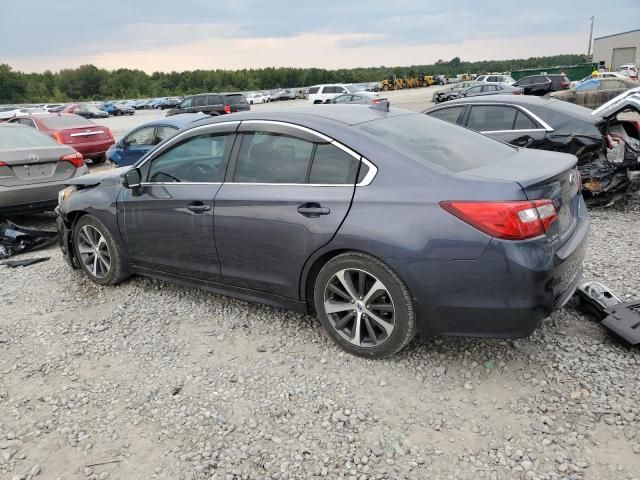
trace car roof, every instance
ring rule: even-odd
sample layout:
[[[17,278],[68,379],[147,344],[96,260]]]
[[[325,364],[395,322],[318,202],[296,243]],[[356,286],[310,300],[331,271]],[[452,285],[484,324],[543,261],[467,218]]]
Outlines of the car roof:
[[[218,117],[207,118],[197,123],[199,125],[229,121],[264,120],[278,121],[301,125],[311,128],[329,124],[333,124],[337,126],[353,125],[395,116],[416,114],[416,112],[392,107],[388,112],[378,108],[373,108],[369,106],[348,104],[344,105],[328,104],[303,106],[286,107],[275,110],[260,110],[234,113]]]
[[[164,117],[144,123],[135,129],[146,127],[160,125],[168,125],[173,126],[177,128],[181,128],[191,123],[208,118],[210,118],[208,115],[200,113],[181,113],[183,114],[178,114],[167,117]]]

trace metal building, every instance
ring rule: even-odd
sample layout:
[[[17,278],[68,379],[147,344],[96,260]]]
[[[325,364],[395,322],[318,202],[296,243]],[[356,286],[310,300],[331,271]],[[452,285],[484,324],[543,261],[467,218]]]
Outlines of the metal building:
[[[630,31],[601,37],[594,38],[593,51],[593,62],[598,63],[603,62],[608,67],[615,70],[622,65],[631,64],[640,65],[640,29]]]

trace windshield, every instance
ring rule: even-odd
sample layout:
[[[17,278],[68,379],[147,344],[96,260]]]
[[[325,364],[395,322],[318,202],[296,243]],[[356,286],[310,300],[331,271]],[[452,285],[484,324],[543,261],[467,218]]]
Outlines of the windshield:
[[[0,128],[0,149],[20,147],[33,147],[57,145],[59,144],[49,137],[42,134],[30,127],[23,127],[18,126],[14,127],[4,127]]]
[[[498,141],[442,120],[431,118],[421,114],[414,114],[387,118],[363,123],[355,126],[374,137],[418,162],[435,164],[454,172],[458,172],[486,165],[500,161],[514,154],[516,149]]]

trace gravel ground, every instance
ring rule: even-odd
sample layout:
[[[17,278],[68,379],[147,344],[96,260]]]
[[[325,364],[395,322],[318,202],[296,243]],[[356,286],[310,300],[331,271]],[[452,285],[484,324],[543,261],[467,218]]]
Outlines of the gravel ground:
[[[323,332],[316,318],[141,278],[133,278],[118,287],[99,287],[66,266],[56,247],[21,257],[52,256],[49,261],[18,269],[0,268],[0,479],[288,479],[309,478],[380,479],[640,479],[640,406],[637,401],[640,372],[640,350],[625,348],[571,304],[552,315],[532,337],[516,341],[452,338],[435,338],[422,345],[415,342],[394,358],[381,361],[364,360],[341,352]],[[640,200],[637,196],[613,208],[594,210],[584,278],[602,280],[624,298],[637,298],[640,279],[637,256],[640,246]],[[21,223],[52,225],[51,214],[19,219]]]

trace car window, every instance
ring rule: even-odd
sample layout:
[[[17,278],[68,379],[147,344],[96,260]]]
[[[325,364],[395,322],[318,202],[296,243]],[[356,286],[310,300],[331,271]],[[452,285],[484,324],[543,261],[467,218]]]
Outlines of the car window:
[[[530,77],[526,77],[521,79],[516,82],[517,86],[523,86],[530,85],[532,82],[532,78]]]
[[[482,75],[484,76],[480,76],[476,78],[476,82],[477,81],[481,82],[485,80],[486,76]]]
[[[357,169],[359,161],[336,146],[329,144],[319,144],[316,147],[312,162],[308,183],[313,184],[350,184],[354,183]]]
[[[220,135],[205,134],[192,137],[164,152],[153,160],[149,169],[148,182],[221,182],[224,178],[226,162],[235,134],[229,133]]]
[[[472,106],[467,125],[470,128],[479,131],[487,131],[512,130],[516,113],[516,109],[511,107],[497,106]]]
[[[369,104],[369,100],[366,97],[358,95],[353,95],[351,101],[360,104]]]
[[[582,83],[577,86],[576,87],[576,91],[580,92],[584,91],[597,90],[600,88],[600,81],[596,79],[592,79]]]
[[[477,87],[472,87],[467,90],[466,93],[477,93],[481,92],[482,86],[475,86]]]
[[[177,132],[178,128],[171,126],[159,126],[156,128],[156,132],[154,144],[158,144],[166,139],[171,137]]]
[[[125,138],[124,145],[130,146],[153,145],[155,127],[145,127],[133,132]]]
[[[209,95],[207,98],[207,105],[220,105],[222,104],[222,100],[220,96],[218,95]]]
[[[351,101],[351,100],[353,97],[352,95],[348,95],[344,94],[345,95],[340,95],[334,98],[333,101],[336,103],[343,103]]]
[[[15,121],[15,123],[35,128],[35,124],[31,119],[25,118],[20,118]]]
[[[538,128],[537,124],[527,116],[527,115],[520,111],[517,112],[516,120],[514,125],[514,129],[517,130],[530,129],[534,129]]]
[[[492,85],[486,85],[482,87],[482,92],[491,92],[496,91],[496,86]]]
[[[201,95],[193,97],[193,101],[192,106],[195,107],[199,107],[206,106],[207,104],[207,97],[203,95]]]
[[[180,104],[180,108],[188,108],[192,107],[193,103],[193,99],[194,98],[190,97],[181,102]]]
[[[318,93],[319,89],[319,87],[311,87],[309,90],[309,94],[314,94]]]
[[[494,76],[489,76],[486,81],[489,82],[496,82],[498,81],[498,77]]]
[[[257,183],[305,183],[309,165],[315,144],[298,138],[286,135],[281,135],[268,132],[252,132],[244,135],[237,161],[233,179],[234,182]]]
[[[246,98],[241,94],[231,94],[227,95],[224,95],[224,100],[225,104],[237,105],[246,104]]]
[[[355,125],[354,128],[364,131],[374,140],[381,142],[408,158],[420,164],[427,165],[437,165],[453,172],[458,172],[498,162],[514,154],[517,149],[481,134],[472,132],[464,128],[430,118],[426,115],[414,114],[408,114],[371,121]]]
[[[464,111],[465,107],[463,106],[459,106],[457,107],[452,107],[444,108],[428,113],[430,116],[453,123],[457,123],[460,114]]]

